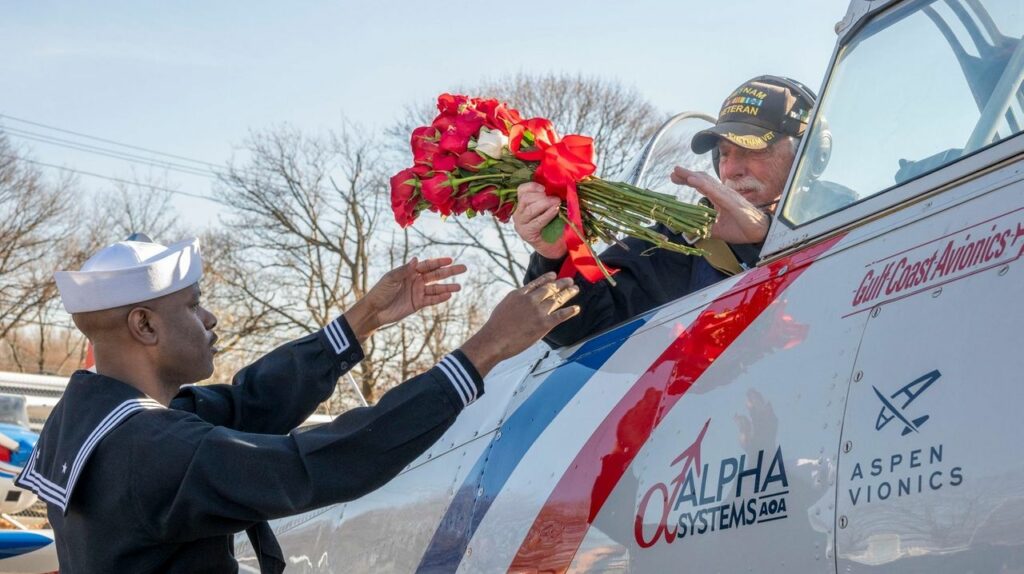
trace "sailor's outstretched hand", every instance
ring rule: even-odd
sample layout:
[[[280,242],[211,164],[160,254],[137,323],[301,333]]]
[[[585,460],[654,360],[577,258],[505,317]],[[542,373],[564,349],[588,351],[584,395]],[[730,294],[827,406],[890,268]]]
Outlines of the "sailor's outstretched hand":
[[[496,306],[486,323],[460,348],[483,376],[497,363],[523,351],[538,341],[559,324],[577,315],[580,309],[576,306],[563,306],[580,291],[571,278],[556,279],[556,274],[551,272],[537,278],[522,288],[511,291]]]
[[[415,257],[409,262],[386,273],[370,290],[363,299],[375,313],[378,323],[382,326],[399,321],[423,308],[441,303],[450,299],[462,287],[457,283],[438,283],[465,272],[467,268],[461,264],[454,264],[451,258],[444,257],[418,261]]]
[[[451,258],[443,257],[420,261],[415,258],[403,265],[389,271],[358,301],[344,315],[360,340],[367,338],[378,328],[397,322],[425,307],[443,303],[462,287],[457,283],[438,283],[447,279],[466,272],[466,265],[454,264]]]

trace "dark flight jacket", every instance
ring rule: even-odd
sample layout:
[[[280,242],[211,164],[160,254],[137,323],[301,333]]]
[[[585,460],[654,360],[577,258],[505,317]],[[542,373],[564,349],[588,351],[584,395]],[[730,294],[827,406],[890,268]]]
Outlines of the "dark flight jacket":
[[[363,358],[363,352],[344,318],[338,318],[323,330],[284,345],[238,372],[231,385],[186,386],[167,409],[126,383],[86,371],[76,372],[45,426],[32,456],[16,484],[34,491],[47,502],[62,574],[132,572],[238,572],[232,535],[247,530],[264,572],[280,572],[286,563],[266,521],[361,497],[388,482],[441,436],[463,408],[483,393],[482,379],[460,350],[448,355],[437,366],[385,393],[376,405],[349,410],[330,423],[300,432],[290,432],[330,396],[339,377]]]
[[[567,346],[638,315],[725,279],[727,275],[711,266],[703,257],[687,255],[663,249],[653,249],[650,243],[634,238],[628,237],[622,240],[623,245],[612,245],[598,256],[606,265],[619,270],[613,277],[617,284],[613,286],[604,279],[591,283],[577,274],[575,281],[581,292],[569,302],[580,307],[579,314],[556,327],[543,339],[553,347]],[[526,283],[550,271],[558,271],[564,258],[556,260],[546,258],[534,252],[531,256],[525,277]],[[756,264],[762,244],[730,245],[729,247],[743,266],[750,267]],[[684,238],[661,224],[652,228],[675,243],[689,244]]]

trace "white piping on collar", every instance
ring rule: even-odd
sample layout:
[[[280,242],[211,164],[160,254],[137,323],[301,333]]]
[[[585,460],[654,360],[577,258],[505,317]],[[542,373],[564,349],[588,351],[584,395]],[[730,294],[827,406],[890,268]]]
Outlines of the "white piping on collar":
[[[165,409],[165,406],[152,399],[144,398],[125,401],[112,410],[93,430],[80,448],[74,460],[67,485],[63,487],[49,480],[34,469],[39,450],[37,446],[28,463],[17,481],[31,487],[42,498],[50,503],[55,504],[65,511],[68,500],[76,482],[86,462],[98,443],[111,431],[131,415],[141,410],[156,409]]]

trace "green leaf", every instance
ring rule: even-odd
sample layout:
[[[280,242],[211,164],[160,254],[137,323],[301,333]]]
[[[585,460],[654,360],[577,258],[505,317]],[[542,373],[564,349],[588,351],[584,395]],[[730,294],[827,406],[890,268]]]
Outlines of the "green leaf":
[[[559,238],[561,238],[563,233],[565,224],[561,219],[556,217],[544,227],[541,233],[542,238],[545,242],[553,244],[557,242]]]

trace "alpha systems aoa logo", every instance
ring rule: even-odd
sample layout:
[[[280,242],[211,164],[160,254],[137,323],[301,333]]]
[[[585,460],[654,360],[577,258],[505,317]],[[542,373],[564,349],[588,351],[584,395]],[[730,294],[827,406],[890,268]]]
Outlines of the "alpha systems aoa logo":
[[[755,455],[740,454],[736,457],[723,458],[715,464],[701,464],[701,445],[712,420],[708,419],[696,438],[669,466],[679,465],[676,475],[666,483],[658,482],[652,485],[641,499],[635,519],[634,529],[635,539],[641,548],[648,548],[662,541],[669,543],[686,538],[783,519],[787,517],[788,482],[781,445],[774,452],[761,450]]]

